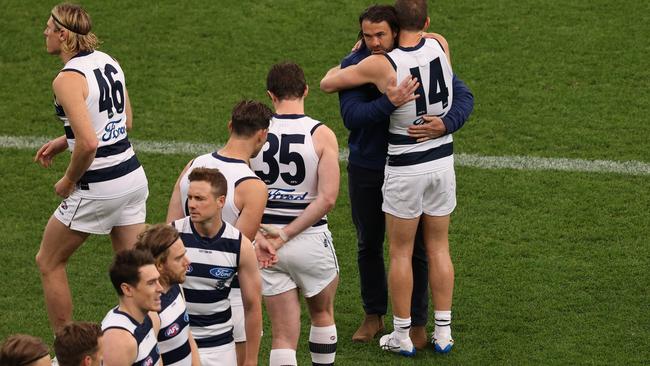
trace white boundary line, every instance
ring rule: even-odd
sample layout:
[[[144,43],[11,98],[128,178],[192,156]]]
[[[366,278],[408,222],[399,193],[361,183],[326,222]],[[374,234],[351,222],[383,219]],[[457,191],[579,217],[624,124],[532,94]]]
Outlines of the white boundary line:
[[[526,156],[485,156],[459,153],[455,155],[455,165],[485,169],[549,170],[576,172],[613,173],[628,175],[650,175],[650,163],[635,161],[624,161],[594,160],[559,158],[546,158]],[[219,145],[200,143],[140,140],[132,140],[137,151],[148,153],[200,155],[214,150]],[[49,139],[45,137],[0,135],[0,148],[25,149],[37,149]],[[341,149],[340,154],[341,161],[347,161],[348,149]]]

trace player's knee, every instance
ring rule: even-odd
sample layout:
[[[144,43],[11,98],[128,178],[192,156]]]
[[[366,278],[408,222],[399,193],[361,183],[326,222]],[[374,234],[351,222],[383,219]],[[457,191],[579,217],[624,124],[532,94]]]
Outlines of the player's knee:
[[[43,274],[47,274],[53,271],[58,267],[61,266],[61,267],[65,266],[65,262],[61,263],[57,263],[53,261],[51,257],[46,255],[41,251],[39,250],[35,257],[35,262],[39,270]]]

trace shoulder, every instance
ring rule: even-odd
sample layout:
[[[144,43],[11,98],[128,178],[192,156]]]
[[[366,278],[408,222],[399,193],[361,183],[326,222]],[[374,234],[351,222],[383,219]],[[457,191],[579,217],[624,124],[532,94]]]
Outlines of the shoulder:
[[[432,39],[438,42],[443,49],[445,53],[449,53],[449,46],[447,41],[441,34],[435,33],[427,33],[429,39]]]
[[[341,62],[341,67],[344,68],[348,66],[357,64],[369,56],[370,54],[368,50],[365,46],[362,46],[359,50],[353,51],[344,58]]]

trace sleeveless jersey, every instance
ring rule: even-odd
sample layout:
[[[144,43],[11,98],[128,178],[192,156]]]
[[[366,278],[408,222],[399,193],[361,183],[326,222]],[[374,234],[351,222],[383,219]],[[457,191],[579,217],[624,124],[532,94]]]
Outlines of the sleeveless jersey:
[[[103,320],[101,326],[103,332],[113,328],[122,329],[127,331],[132,334],[136,341],[138,350],[135,362],[131,365],[138,366],[150,366],[157,365],[160,357],[157,345],[156,335],[155,335],[150,317],[146,314],[143,324],[139,323],[128,314],[119,310],[115,307],[109,311]]]
[[[238,184],[248,179],[259,179],[245,161],[226,157],[218,154],[218,152],[202,155],[196,158],[191,162],[190,166],[180,181],[180,194],[185,215],[189,215],[189,210],[187,204],[187,195],[189,188],[189,181],[188,177],[191,171],[197,167],[216,168],[223,174],[227,182],[227,191],[225,204],[222,211],[222,217],[224,221],[234,226],[238,218],[240,211],[235,205],[234,201],[235,189]],[[248,238],[252,240],[255,238]]]
[[[231,317],[231,307],[228,298],[232,281],[238,269],[242,234],[229,223],[223,222],[222,228],[216,236],[212,238],[201,237],[196,231],[189,216],[175,221],[173,225],[179,232],[182,240],[187,250],[187,255],[191,262],[186,274],[186,280],[182,285],[188,310],[191,332],[199,347],[215,347],[233,342],[233,323]]]
[[[160,352],[164,366],[191,366],[191,350],[189,342],[189,317],[187,312],[186,305],[181,292],[181,288],[178,284],[171,287],[168,292],[161,295],[161,311],[158,313],[161,321],[161,327],[157,338]]]
[[[146,176],[127,137],[126,125],[125,86],[124,74],[119,64],[107,54],[99,51],[92,51],[79,53],[67,62],[61,71],[76,72],[84,76],[88,86],[88,95],[85,101],[92,127],[96,134],[99,144],[93,161],[88,169],[77,183],[80,195],[87,198],[104,199],[119,197],[129,193],[147,185]],[[69,151],[73,151],[75,143],[75,137],[64,110],[57,102],[55,97],[55,107],[56,113],[63,123]]]
[[[415,100],[401,106],[392,113],[390,118],[388,156],[386,169],[387,173],[412,175],[445,169],[453,165],[453,139],[451,134],[418,143],[415,138],[410,137],[407,132],[408,127],[425,123],[421,116],[428,115],[443,117],[451,107],[453,96],[452,82],[453,78],[453,72],[443,49],[437,40],[423,38],[416,47],[398,47],[386,55],[396,71],[398,84],[409,75],[416,77],[420,83],[416,93],[420,96]]]
[[[251,159],[251,168],[268,186],[268,199],[262,220],[263,224],[272,224],[279,227],[284,227],[300,215],[309,204],[316,199],[318,192],[318,168],[319,158],[316,153],[313,143],[312,136],[317,127],[323,123],[304,115],[275,115],[270,122],[268,137],[262,151],[255,157]],[[325,216],[311,227],[306,229],[303,233],[320,233],[328,231],[327,222],[327,216]]]

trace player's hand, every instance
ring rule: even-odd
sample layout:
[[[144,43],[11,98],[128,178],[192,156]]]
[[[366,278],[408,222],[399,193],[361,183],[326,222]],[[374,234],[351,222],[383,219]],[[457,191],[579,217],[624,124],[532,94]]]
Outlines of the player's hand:
[[[57,195],[63,198],[65,198],[69,197],[72,192],[74,191],[75,187],[75,182],[71,181],[65,174],[55,185],[54,188]]]
[[[416,78],[411,76],[407,76],[398,86],[394,77],[390,79],[386,90],[386,94],[389,100],[394,106],[398,107],[413,100],[417,99],[420,96],[414,93],[420,85]]]
[[[258,234],[255,239],[255,252],[260,268],[268,268],[277,263],[278,259],[274,246],[262,235]]]
[[[410,136],[417,139],[417,142],[420,142],[440,137],[446,133],[446,128],[441,118],[434,116],[423,116],[425,123],[420,125],[414,125],[409,127],[407,131]]]
[[[61,136],[57,138],[49,141],[42,146],[37,152],[34,158],[34,162],[36,162],[43,167],[47,168],[51,166],[55,156],[66,149],[68,145],[65,136]]]
[[[352,46],[351,52],[355,52],[359,50],[360,49],[362,44],[362,40],[358,40],[353,47]]]

